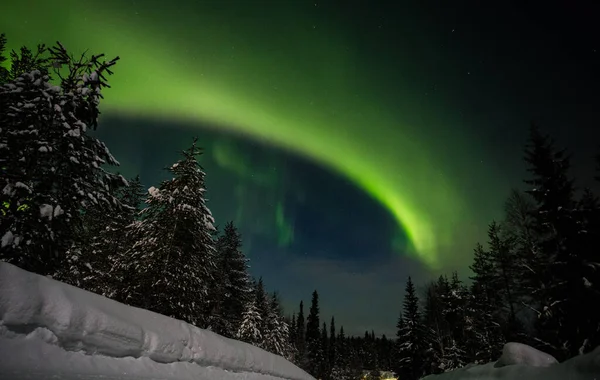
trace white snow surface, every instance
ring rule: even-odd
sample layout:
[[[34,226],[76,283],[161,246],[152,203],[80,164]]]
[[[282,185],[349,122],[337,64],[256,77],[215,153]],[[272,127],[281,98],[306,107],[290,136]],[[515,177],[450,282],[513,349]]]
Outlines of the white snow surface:
[[[471,365],[452,371],[443,374],[426,376],[421,380],[600,380],[600,347],[589,353],[575,357],[562,363],[558,363],[555,358],[548,354],[526,345],[518,343],[507,343],[504,347],[502,355],[498,361],[482,365]]]
[[[8,263],[0,262],[0,379],[164,379],[182,379],[269,380],[273,379],[314,380],[311,376],[284,358],[245,343],[220,336],[214,333],[156,313],[122,304],[109,299],[48,278],[28,272]]]
[[[518,343],[510,342],[504,345],[502,354],[500,359],[495,363],[495,367],[500,367],[517,364],[521,364],[538,367],[546,367],[559,362],[551,355],[524,344]]]

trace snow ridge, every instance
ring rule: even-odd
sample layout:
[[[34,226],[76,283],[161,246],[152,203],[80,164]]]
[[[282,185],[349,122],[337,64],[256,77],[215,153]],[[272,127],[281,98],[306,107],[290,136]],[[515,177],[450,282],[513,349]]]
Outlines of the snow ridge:
[[[600,346],[590,353],[577,356],[561,363],[557,363],[555,359],[550,355],[523,344],[510,342],[506,344],[501,357],[498,361],[482,365],[470,365],[442,374],[425,376],[422,380],[511,380],[515,379],[526,380],[595,380],[600,379]]]
[[[172,363],[183,362],[194,363],[203,367],[216,367],[226,371],[255,373],[293,380],[314,380],[310,375],[285,359],[248,344],[223,337],[212,332],[195,327],[184,322],[145,310],[128,306],[106,298],[54,280],[22,270],[8,263],[0,262],[0,347],[5,339],[23,338],[39,340],[72,352],[79,352],[89,355],[101,355],[113,358],[146,358],[158,363]]]

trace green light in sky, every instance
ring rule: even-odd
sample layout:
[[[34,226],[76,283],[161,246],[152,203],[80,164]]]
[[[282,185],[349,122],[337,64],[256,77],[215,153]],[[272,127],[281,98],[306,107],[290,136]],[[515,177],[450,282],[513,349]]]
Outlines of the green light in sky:
[[[279,233],[278,238],[278,242],[280,246],[288,246],[293,241],[294,237],[294,232],[293,227],[286,221],[284,211],[283,204],[278,201],[276,209],[276,224]]]
[[[445,247],[458,237],[461,218],[465,218],[463,203],[451,181],[442,174],[450,163],[445,157],[437,157],[436,152],[443,142],[434,142],[427,122],[411,124],[406,110],[418,115],[429,115],[432,111],[412,102],[408,87],[406,97],[397,99],[401,112],[382,106],[386,97],[368,77],[366,67],[353,45],[340,33],[321,25],[316,30],[311,23],[302,22],[298,10],[289,10],[290,17],[271,27],[260,18],[270,11],[264,9],[233,13],[213,2],[195,2],[193,6],[153,7],[149,3],[139,10],[129,2],[104,1],[94,3],[69,0],[54,2],[33,0],[13,4],[0,15],[11,48],[25,44],[32,47],[42,39],[60,40],[71,51],[81,52],[87,49],[121,57],[102,105],[102,112],[169,120],[209,122],[219,128],[275,144],[341,172],[386,207],[409,238],[412,252],[431,267],[440,265],[440,247]],[[228,158],[217,150],[214,155],[222,161]],[[292,238],[291,232],[286,231],[284,241]]]

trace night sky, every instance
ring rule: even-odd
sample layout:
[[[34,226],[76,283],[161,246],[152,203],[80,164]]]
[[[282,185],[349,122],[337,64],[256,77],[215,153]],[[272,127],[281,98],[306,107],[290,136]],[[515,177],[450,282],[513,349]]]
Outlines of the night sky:
[[[146,188],[166,178],[165,168],[198,136],[206,154],[200,159],[207,173],[208,204],[220,226],[233,219],[241,231],[253,275],[263,277],[269,289],[279,291],[289,312],[302,299],[309,303],[311,290],[320,290],[323,318],[333,315],[351,333],[360,334],[366,329],[393,335],[408,274],[418,283],[453,269],[466,276],[476,241],[484,241],[488,222],[502,217],[502,205],[512,187],[520,187],[526,174],[521,154],[531,120],[537,122],[574,154],[574,173],[580,186],[590,185],[600,126],[600,6],[591,1],[532,2],[438,1],[171,0],[167,1],[12,0],[0,10],[0,32],[6,32],[10,48],[59,40],[73,53],[89,52],[121,57],[101,105],[100,136],[121,163],[120,171],[128,177],[139,173]]]

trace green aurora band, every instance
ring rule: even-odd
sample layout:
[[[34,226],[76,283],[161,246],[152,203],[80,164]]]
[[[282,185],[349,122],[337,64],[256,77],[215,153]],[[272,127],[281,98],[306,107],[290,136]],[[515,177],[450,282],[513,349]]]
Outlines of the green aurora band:
[[[224,2],[199,2],[193,6],[156,4],[150,0],[137,8],[130,2],[117,1],[91,2],[64,0],[56,1],[15,1],[0,14],[0,23],[8,37],[10,48],[59,40],[72,52],[103,52],[109,57],[121,56],[102,106],[103,113],[168,120],[200,122],[274,144],[320,163],[346,176],[387,208],[409,239],[409,246],[404,249],[432,268],[442,265],[442,247],[448,247],[459,235],[459,222],[465,218],[465,204],[445,174],[449,163],[435,154],[441,147],[423,143],[428,137],[421,125],[411,125],[400,115],[410,108],[411,114],[428,114],[432,111],[407,100],[399,99],[397,110],[391,110],[379,101],[386,94],[380,94],[360,62],[362,58],[344,35],[330,27],[331,23],[308,14],[303,20],[292,4],[275,5],[287,9],[288,16],[265,19],[271,11],[252,9],[251,1],[233,10]]]

